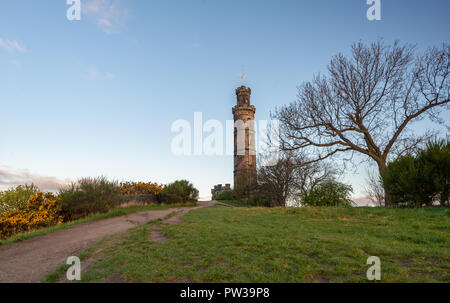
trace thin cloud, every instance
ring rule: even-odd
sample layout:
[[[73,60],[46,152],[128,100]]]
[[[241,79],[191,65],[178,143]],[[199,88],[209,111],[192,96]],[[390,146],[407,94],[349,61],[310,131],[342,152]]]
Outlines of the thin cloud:
[[[113,73],[107,72],[105,74],[106,79],[113,80],[111,79],[115,79],[115,75]]]
[[[0,168],[0,188],[7,188],[27,184],[34,184],[42,190],[47,191],[55,191],[67,185],[71,180],[60,180],[59,178],[51,176],[43,176],[36,174],[31,173],[27,170],[16,171],[12,171],[8,169],[4,169]]]
[[[16,67],[20,67],[21,66],[21,62],[18,60],[11,60],[10,63]]]
[[[115,75],[113,73],[109,72],[103,72],[99,70],[95,67],[89,67],[86,72],[85,71],[84,77],[89,80],[94,81],[105,79],[110,80],[115,79]]]
[[[104,32],[108,34],[111,34],[119,31],[120,27],[122,27],[125,20],[128,14],[119,0],[86,0],[82,5],[82,12],[90,18],[94,19],[98,27]]]
[[[100,72],[94,67],[90,67],[89,69],[88,67],[87,73],[87,75],[86,73],[88,79],[93,80],[98,80],[100,77]]]
[[[1,48],[9,52],[19,52],[24,53],[28,50],[25,47],[15,40],[11,40],[5,39],[0,38],[0,48]]]
[[[186,47],[190,49],[198,49],[202,48],[202,44],[198,42],[192,42],[194,43],[187,44]]]

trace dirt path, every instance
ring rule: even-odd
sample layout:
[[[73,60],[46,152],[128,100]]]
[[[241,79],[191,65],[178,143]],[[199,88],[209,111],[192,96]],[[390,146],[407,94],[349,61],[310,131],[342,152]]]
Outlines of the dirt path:
[[[175,208],[157,211],[144,211],[119,217],[77,225],[69,229],[57,231],[50,234],[29,239],[24,241],[3,246],[0,246],[0,283],[7,283],[12,282],[19,283],[28,282],[37,283],[43,281],[47,274],[51,273],[58,265],[64,264],[69,256],[75,256],[80,252],[104,238],[127,230],[133,227],[144,224],[150,221],[156,220],[164,217],[171,213],[180,211],[184,214],[191,210],[211,206],[216,204],[216,202],[199,202],[197,207],[181,208]]]

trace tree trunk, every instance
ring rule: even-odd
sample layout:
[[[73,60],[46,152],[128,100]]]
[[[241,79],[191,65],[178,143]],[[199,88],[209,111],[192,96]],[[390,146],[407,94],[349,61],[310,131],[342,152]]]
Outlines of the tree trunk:
[[[386,186],[382,185],[384,186],[385,196],[385,207],[389,207],[392,206],[392,196],[388,191],[386,188]],[[377,162],[380,176],[381,178],[383,174],[387,169],[386,161],[380,160],[378,161]]]

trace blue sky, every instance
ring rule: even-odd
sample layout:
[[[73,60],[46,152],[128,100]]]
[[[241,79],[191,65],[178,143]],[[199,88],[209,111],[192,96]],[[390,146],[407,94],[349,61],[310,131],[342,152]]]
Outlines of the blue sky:
[[[259,0],[150,0],[82,0],[82,21],[67,21],[65,0],[0,0],[0,171],[3,175],[0,186],[4,187],[21,177],[43,180],[43,184],[75,179],[79,177],[104,175],[120,180],[139,180],[166,183],[182,178],[191,180],[200,190],[202,196],[208,196],[214,184],[232,182],[232,156],[175,157],[171,152],[171,141],[175,135],[170,130],[171,124],[178,119],[193,120],[194,112],[203,112],[204,120],[215,119],[222,121],[232,119],[231,108],[235,102],[234,89],[240,85],[240,76],[243,64],[248,75],[247,84],[253,89],[252,102],[257,108],[257,119],[267,119],[274,108],[295,100],[298,85],[311,79],[314,73],[324,72],[331,57],[339,52],[348,53],[352,43],[359,40],[370,42],[382,37],[388,44],[399,38],[403,42],[415,43],[420,50],[448,41],[450,1],[382,0],[382,20],[369,22],[366,17],[368,6],[365,0],[292,0],[275,1]],[[362,195],[366,167],[360,167],[357,171],[346,175],[344,179],[355,187],[355,196]],[[420,123],[416,128],[434,127],[426,123]]]

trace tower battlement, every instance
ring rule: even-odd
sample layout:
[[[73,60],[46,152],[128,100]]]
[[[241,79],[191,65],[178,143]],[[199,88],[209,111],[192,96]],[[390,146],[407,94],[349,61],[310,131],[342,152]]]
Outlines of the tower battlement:
[[[251,95],[251,88],[247,87],[243,85],[239,87],[236,90],[236,95],[245,94]]]
[[[237,106],[250,106],[250,102],[251,90],[250,88],[245,86],[241,86],[236,89],[237,102]]]

